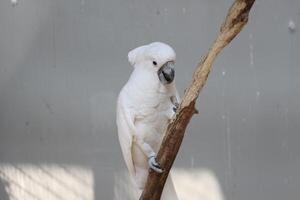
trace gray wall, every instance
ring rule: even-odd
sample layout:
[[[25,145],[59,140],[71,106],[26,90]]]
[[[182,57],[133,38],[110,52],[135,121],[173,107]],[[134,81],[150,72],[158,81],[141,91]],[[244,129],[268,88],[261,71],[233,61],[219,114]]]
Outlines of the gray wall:
[[[177,74],[176,81],[181,94],[188,85],[193,71],[201,55],[205,53],[215,37],[232,0],[145,1],[129,0],[108,1],[88,0],[21,0],[14,8],[8,0],[0,0],[0,165],[43,165],[47,164],[83,166],[92,169],[94,181],[94,199],[113,199],[114,174],[125,167],[118,144],[115,121],[115,104],[118,92],[127,80],[132,69],[127,62],[127,52],[134,47],[154,41],[163,41],[173,46],[177,53]],[[194,117],[189,127],[175,165],[180,168],[207,168],[215,172],[226,198],[232,200],[267,200],[298,199],[300,195],[300,81],[299,77],[300,71],[300,31],[300,0],[258,0],[253,9],[249,23],[240,35],[222,52],[217,61],[197,105],[200,115]],[[295,23],[296,29],[292,32],[288,27],[290,19]],[[0,186],[9,184],[6,179]]]

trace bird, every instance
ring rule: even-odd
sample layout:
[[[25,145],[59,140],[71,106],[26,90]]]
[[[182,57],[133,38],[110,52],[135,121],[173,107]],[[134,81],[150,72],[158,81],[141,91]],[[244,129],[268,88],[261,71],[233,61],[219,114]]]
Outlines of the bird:
[[[167,44],[160,42],[154,42],[149,44],[138,47],[132,50],[128,54],[128,60],[131,66],[133,66],[133,70],[127,82],[122,88],[118,96],[116,115],[116,120],[118,132],[118,137],[124,159],[131,179],[133,183],[133,195],[132,199],[139,199],[142,192],[145,187],[149,169],[153,170],[157,173],[162,173],[163,170],[157,161],[156,157],[166,129],[169,122],[175,114],[179,104],[180,98],[175,83],[175,64],[176,54],[173,48]],[[174,200],[178,199],[172,180],[171,175],[169,175],[162,193],[161,200]]]

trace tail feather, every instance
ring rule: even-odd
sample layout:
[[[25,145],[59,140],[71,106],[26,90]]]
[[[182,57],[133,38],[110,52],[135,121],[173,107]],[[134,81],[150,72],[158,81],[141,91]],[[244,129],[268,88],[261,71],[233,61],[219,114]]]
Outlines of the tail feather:
[[[114,181],[114,200],[138,200],[141,195],[143,190],[139,189],[134,182],[134,180],[130,177],[128,173],[124,171],[115,174]],[[178,200],[177,194],[176,193],[175,188],[170,175],[168,176],[162,195],[161,200]]]
[[[163,192],[162,193],[161,200],[178,200],[178,197],[172,180],[171,175],[170,173],[166,181]]]

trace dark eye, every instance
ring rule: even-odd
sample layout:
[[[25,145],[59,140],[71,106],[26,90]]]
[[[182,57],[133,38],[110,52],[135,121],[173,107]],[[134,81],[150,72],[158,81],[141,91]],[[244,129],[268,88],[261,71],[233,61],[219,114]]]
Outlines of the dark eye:
[[[153,65],[155,65],[156,67],[157,63],[156,61],[155,61],[153,61]]]

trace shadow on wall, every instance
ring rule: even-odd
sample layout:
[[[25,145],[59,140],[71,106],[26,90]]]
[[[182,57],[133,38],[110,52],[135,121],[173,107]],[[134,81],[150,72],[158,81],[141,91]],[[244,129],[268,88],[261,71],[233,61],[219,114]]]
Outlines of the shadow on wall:
[[[76,200],[94,200],[94,184],[93,173],[91,169],[86,167],[71,165],[45,164],[34,165],[30,164],[20,164],[16,165],[10,164],[0,164],[0,200],[8,200],[12,199],[17,200],[65,200],[69,199]]]
[[[8,200],[10,199],[7,191],[8,185],[9,185],[7,181],[3,180],[0,176],[0,200]]]

